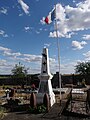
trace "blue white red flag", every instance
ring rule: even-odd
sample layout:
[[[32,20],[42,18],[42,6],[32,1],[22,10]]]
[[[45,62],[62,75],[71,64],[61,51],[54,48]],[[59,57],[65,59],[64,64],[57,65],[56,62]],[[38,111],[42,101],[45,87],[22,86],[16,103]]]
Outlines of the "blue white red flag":
[[[45,21],[48,25],[49,24],[55,19],[55,11],[56,13],[55,9],[50,13],[49,14],[45,19]]]

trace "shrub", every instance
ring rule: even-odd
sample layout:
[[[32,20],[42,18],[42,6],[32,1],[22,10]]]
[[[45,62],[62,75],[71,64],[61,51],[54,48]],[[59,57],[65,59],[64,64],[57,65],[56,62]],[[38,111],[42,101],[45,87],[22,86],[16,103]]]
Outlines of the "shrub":
[[[29,113],[38,114],[46,112],[46,107],[43,105],[37,105],[37,107],[33,108],[30,106],[28,110]]]

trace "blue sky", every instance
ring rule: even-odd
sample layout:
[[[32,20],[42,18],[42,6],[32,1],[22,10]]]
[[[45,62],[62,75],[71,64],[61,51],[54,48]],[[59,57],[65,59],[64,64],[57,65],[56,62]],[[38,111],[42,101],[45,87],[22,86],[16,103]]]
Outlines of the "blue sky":
[[[55,21],[48,25],[44,22],[46,16],[48,16],[51,12],[54,7],[55,4],[56,6],[56,16],[58,27],[58,37],[60,44],[60,67],[61,74],[74,73],[75,65],[79,62],[81,62],[90,61],[90,0],[8,0],[0,0],[0,74],[11,74],[11,71],[14,66],[20,62],[28,68],[29,68],[28,72],[29,74],[40,73],[41,67],[41,55],[43,47],[47,47],[49,49],[50,65],[50,69],[52,73],[54,73],[59,70],[58,69],[58,62],[57,57],[58,53],[57,46],[57,41],[55,27]]]

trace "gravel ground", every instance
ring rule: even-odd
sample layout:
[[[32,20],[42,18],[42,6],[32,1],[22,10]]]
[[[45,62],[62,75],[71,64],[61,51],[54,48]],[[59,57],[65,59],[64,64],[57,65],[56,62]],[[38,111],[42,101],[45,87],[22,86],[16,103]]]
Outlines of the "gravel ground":
[[[73,106],[72,109],[72,113],[71,110],[71,105],[70,103],[67,109],[67,110],[64,111],[60,117],[59,114],[56,118],[52,118],[52,119],[53,120],[90,120],[90,118],[88,118],[86,112],[85,103],[83,102],[76,102],[78,101],[74,102],[72,106]],[[51,120],[51,119],[42,117],[45,115],[43,114],[32,114],[24,112],[10,112],[12,113],[7,113],[9,114],[2,119],[3,120]],[[54,108],[53,111],[54,113]],[[81,114],[82,112],[82,116]]]
[[[1,120],[50,120],[52,119],[44,118],[43,119],[43,114],[36,114],[38,115],[32,114],[27,114],[23,112],[24,113],[17,113],[13,112],[15,113],[10,113],[5,117]],[[79,117],[68,115],[70,114],[66,115],[65,116],[65,112],[64,114],[59,117],[60,116],[58,116],[52,120],[90,120],[90,118],[89,118],[83,117],[85,118],[81,117]]]
[[[64,111],[60,117],[59,115],[55,118],[51,120],[90,120],[90,118],[86,118],[88,117],[86,116],[85,115],[87,115],[86,110],[86,103],[82,101],[85,100],[86,100],[86,93],[84,96],[80,95],[81,96],[77,95],[74,95],[73,98],[77,98],[78,100],[78,98],[82,100],[80,101],[73,101],[72,106],[72,112],[71,109],[71,105],[70,103],[67,109],[67,110]],[[43,114],[30,114],[29,112],[29,114],[25,112],[10,112],[12,113],[7,113],[9,114],[2,119],[3,120],[50,120],[52,119],[45,118],[44,119]],[[53,111],[54,113],[54,108]],[[84,113],[84,116],[83,115]]]

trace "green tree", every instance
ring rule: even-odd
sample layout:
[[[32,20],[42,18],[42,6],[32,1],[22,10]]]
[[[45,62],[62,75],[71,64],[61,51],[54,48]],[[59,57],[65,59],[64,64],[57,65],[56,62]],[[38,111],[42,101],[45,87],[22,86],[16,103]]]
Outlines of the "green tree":
[[[12,73],[13,76],[18,78],[22,78],[27,76],[27,73],[28,69],[26,69],[24,65],[19,62],[19,64],[15,64],[15,66],[12,70],[11,69]]]
[[[81,74],[79,75],[87,76],[85,75],[90,75],[90,62],[80,62],[82,63],[78,63],[75,67],[77,68],[75,68],[75,72]]]

